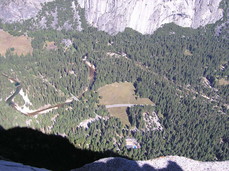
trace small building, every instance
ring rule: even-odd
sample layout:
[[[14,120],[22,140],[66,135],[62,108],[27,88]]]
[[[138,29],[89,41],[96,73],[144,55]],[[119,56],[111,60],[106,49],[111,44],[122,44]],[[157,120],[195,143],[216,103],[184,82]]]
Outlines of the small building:
[[[142,147],[140,145],[135,138],[126,138],[126,147],[127,149],[131,149],[132,148],[133,149],[137,149]]]

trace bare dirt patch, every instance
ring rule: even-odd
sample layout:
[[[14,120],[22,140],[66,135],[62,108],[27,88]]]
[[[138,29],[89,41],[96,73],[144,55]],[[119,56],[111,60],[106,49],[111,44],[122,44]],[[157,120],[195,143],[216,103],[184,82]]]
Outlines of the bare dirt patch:
[[[184,50],[184,55],[187,56],[192,56],[193,54],[187,49]]]
[[[33,50],[32,46],[31,45],[31,38],[26,36],[13,36],[6,32],[2,30],[0,30],[0,54],[4,56],[7,50],[13,48],[13,52],[18,55],[25,55],[30,53],[31,54]]]

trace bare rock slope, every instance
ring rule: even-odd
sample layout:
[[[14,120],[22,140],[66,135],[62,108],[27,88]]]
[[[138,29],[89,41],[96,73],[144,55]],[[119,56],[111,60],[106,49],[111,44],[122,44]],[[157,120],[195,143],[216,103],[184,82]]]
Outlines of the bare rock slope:
[[[82,8],[85,8],[86,14],[86,18],[89,24],[99,29],[107,32],[111,34],[115,34],[124,31],[125,27],[129,27],[144,34],[150,34],[160,27],[164,24],[173,22],[178,25],[184,27],[188,27],[197,28],[208,24],[213,23],[222,18],[223,14],[223,10],[218,8],[221,0],[152,0],[96,0],[78,0],[78,1]]]

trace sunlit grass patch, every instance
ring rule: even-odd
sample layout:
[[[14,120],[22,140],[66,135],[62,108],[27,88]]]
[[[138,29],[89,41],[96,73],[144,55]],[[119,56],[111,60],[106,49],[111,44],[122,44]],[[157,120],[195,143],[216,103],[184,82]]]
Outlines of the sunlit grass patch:
[[[31,54],[33,50],[32,46],[31,45],[31,38],[30,38],[26,36],[13,36],[6,32],[2,30],[0,30],[0,54],[4,56],[7,50],[10,49],[11,49],[12,52],[18,55],[25,55],[30,53]]]

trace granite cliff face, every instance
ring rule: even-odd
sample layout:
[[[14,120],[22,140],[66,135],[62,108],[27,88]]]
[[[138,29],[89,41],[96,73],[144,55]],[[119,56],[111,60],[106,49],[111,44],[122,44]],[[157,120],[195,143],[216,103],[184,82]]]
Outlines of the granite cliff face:
[[[178,25],[184,27],[188,27],[197,28],[201,26],[205,26],[207,24],[213,23],[220,19],[223,15],[223,10],[218,8],[221,0],[153,0],[111,0],[77,0],[82,8],[85,8],[86,18],[89,24],[99,29],[107,32],[111,34],[115,34],[124,31],[125,27],[129,27],[144,34],[150,34],[160,27],[164,24],[173,22]]]
[[[85,8],[86,21],[92,26],[96,27],[111,34],[116,34],[123,31],[127,27],[129,27],[144,34],[152,34],[153,32],[164,24],[173,22],[179,26],[197,28],[208,24],[213,23],[222,18],[223,14],[223,10],[218,8],[221,0],[149,0],[81,0],[76,0],[80,4],[81,8]],[[49,2],[55,0],[0,0],[0,18],[5,22],[12,22],[24,20],[32,18],[36,16],[38,12],[42,7],[41,3]]]
[[[1,19],[5,22],[9,22],[9,23],[17,21],[29,19],[35,17],[40,9],[42,8],[42,5],[40,4],[47,2],[52,1],[54,0],[0,0],[0,19]]]

